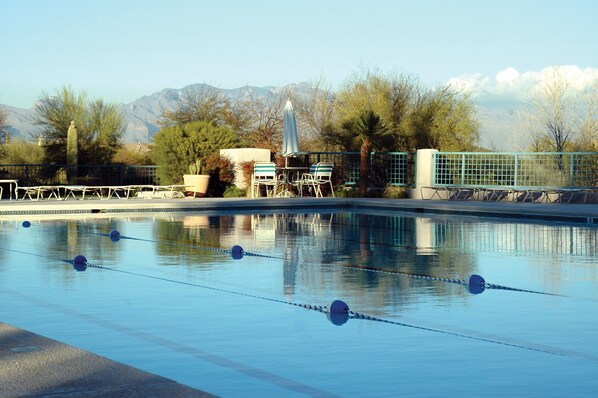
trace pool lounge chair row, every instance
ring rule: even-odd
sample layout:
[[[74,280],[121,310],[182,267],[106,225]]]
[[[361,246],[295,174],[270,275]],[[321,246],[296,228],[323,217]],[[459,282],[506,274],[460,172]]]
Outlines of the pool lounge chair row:
[[[168,185],[164,186],[150,185],[99,186],[73,185],[41,185],[39,186],[17,187],[16,195],[17,199],[23,200],[28,199],[34,201],[46,199],[66,200],[70,198],[83,200],[96,197],[101,200],[116,199],[145,198],[145,199],[158,198],[181,198],[185,197],[185,185]]]
[[[587,203],[588,194],[592,191],[586,189],[551,187],[472,187],[440,185],[434,186],[421,186],[421,195],[422,199],[429,200],[433,199],[464,200],[503,201],[549,203],[567,203],[576,202]]]

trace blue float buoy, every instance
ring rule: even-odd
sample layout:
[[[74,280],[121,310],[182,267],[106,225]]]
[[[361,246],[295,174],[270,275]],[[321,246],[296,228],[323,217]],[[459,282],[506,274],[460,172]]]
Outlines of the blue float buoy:
[[[244,253],[244,251],[242,247],[237,245],[234,245],[231,249],[231,255],[233,259],[237,260],[242,258]]]
[[[331,323],[337,326],[341,326],[347,322],[349,318],[349,307],[344,301],[340,300],[334,300],[330,305],[328,309],[327,317]]]
[[[329,321],[333,324],[337,326],[340,326],[346,323],[349,319],[349,314],[347,313],[327,313],[327,317]]]
[[[469,279],[469,285],[484,286],[485,286],[485,279],[481,276],[476,274],[472,274]]]
[[[119,231],[115,230],[112,230],[109,234],[110,240],[114,242],[116,242],[120,240],[121,239],[121,235]]]
[[[467,284],[465,286],[466,289],[469,293],[474,294],[480,294],[484,292],[485,288],[485,279],[481,276],[476,274],[472,274],[469,279]]]
[[[483,293],[485,290],[485,286],[483,285],[473,285],[467,284],[466,283],[465,288],[470,294],[477,295]]]
[[[25,228],[29,228],[31,225],[32,224],[28,221],[24,221],[22,224],[23,227]]]
[[[347,304],[341,300],[334,300],[329,307],[329,313],[334,314],[348,314],[349,312],[349,308]]]
[[[85,256],[81,255],[76,255],[73,261],[74,270],[79,271],[85,271],[87,267],[87,260]]]

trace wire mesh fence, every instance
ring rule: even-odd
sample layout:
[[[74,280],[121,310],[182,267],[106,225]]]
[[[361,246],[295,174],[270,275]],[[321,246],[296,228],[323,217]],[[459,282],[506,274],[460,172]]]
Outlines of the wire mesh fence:
[[[596,187],[598,180],[598,153],[590,152],[574,152],[564,153],[558,152],[520,153],[446,152],[438,152],[433,156],[435,169],[434,184],[444,186],[483,187],[506,187],[513,188],[532,187],[586,189]]]
[[[433,158],[435,170],[434,177],[434,185],[443,186],[520,188],[525,187],[552,187],[585,189],[596,188],[598,181],[598,152],[584,152],[557,153],[553,152],[531,153],[485,152],[437,152]],[[4,164],[0,166],[0,179],[17,179],[20,186],[69,184],[90,185],[157,185],[157,166],[99,165]],[[415,179],[415,152],[372,152],[370,156],[370,171],[368,177],[368,186],[374,188],[389,186],[413,186]],[[334,184],[352,186],[359,185],[360,169],[360,152],[308,152],[298,156],[306,166],[319,162],[332,162],[334,166],[333,176]]]
[[[415,178],[415,154],[407,152],[372,152],[370,155],[370,169],[368,179],[368,186],[378,188],[390,185],[393,186],[409,186],[413,185]],[[304,164],[309,165],[319,162],[330,162],[334,163],[334,172],[333,177],[336,184],[350,186],[359,185],[361,157],[360,152],[310,152],[304,154],[305,157]]]

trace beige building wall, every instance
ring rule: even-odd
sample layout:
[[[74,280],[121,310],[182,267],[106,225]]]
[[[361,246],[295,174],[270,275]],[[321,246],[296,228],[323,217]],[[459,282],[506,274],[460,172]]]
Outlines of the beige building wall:
[[[255,148],[236,148],[232,149],[224,149],[220,150],[220,156],[222,157],[226,156],[235,164],[235,185],[242,189],[246,188],[249,183],[245,181],[240,164],[241,162],[250,161],[268,162],[271,161],[271,153],[269,149]]]

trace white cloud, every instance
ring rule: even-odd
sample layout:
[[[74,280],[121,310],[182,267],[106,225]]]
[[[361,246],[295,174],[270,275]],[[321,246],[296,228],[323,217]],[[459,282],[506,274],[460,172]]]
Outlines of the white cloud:
[[[511,67],[508,67],[508,68],[500,72],[496,75],[496,80],[499,84],[502,83],[513,84],[520,76],[519,72],[515,69]]]
[[[569,82],[572,89],[581,90],[586,89],[598,81],[598,68],[584,68],[574,65],[566,65],[564,66],[552,66],[545,68],[540,71],[527,71],[522,73],[518,72],[514,67],[509,67],[497,73],[495,77],[491,78],[480,74],[471,74],[453,78],[448,81],[448,84],[458,89],[469,91],[474,99],[510,99],[520,101],[527,101],[534,89],[558,73]]]

